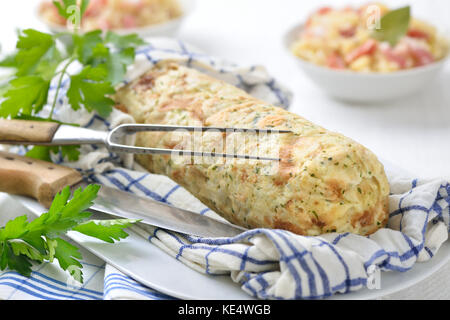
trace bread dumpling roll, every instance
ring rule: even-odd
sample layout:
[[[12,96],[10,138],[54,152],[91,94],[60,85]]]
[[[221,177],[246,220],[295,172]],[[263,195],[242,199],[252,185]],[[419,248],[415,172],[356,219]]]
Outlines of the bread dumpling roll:
[[[290,130],[292,133],[277,133],[262,135],[251,133],[226,133],[208,132],[196,138],[195,134],[180,132],[138,132],[136,146],[244,154],[279,157],[282,161],[264,161],[237,159],[174,157],[170,155],[136,155],[137,161],[151,172],[168,176],[186,189],[211,209],[232,223],[248,228],[276,228],[288,230],[301,235],[314,236],[329,232],[350,232],[363,235],[367,235],[386,225],[388,218],[388,203],[389,187],[383,166],[373,153],[358,143],[338,133],[331,132],[295,114],[252,97],[240,89],[195,70],[170,61],[165,61],[158,64],[139,78],[119,89],[114,98],[119,109],[130,114],[139,123],[237,128],[263,128]]]

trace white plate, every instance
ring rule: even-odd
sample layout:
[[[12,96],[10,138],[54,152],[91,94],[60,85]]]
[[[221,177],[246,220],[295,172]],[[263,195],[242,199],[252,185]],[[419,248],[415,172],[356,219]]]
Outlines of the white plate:
[[[228,276],[208,276],[193,270],[173,258],[136,233],[127,229],[128,237],[115,244],[109,244],[76,232],[69,232],[67,236],[103,260],[139,282],[168,295],[182,299],[199,299],[203,300],[214,299],[252,299],[241,290],[238,284],[234,283]],[[48,210],[36,201],[27,197],[17,196],[12,196],[33,214],[40,215]]]
[[[109,264],[141,283],[168,295],[182,299],[219,300],[236,299],[252,299],[228,276],[210,276],[196,272],[168,255],[145,239],[129,230],[129,237],[113,245],[73,232],[67,233],[70,238]],[[438,252],[430,261],[423,263],[416,263],[412,269],[406,272],[381,272],[381,289],[364,289],[347,294],[335,295],[329,299],[373,299],[402,290],[421,281],[435,272],[450,260],[450,242],[446,241]],[[12,196],[33,214],[39,215],[47,210],[32,199],[19,196]]]
[[[191,13],[194,8],[195,4],[195,0],[179,0],[182,12],[181,16],[177,18],[169,20],[169,21],[157,24],[134,28],[118,29],[111,30],[118,34],[125,34],[136,33],[142,37],[161,36],[174,36],[177,32],[181,26],[187,16]],[[37,9],[36,14],[40,21],[46,25],[51,32],[57,33],[62,32],[66,32],[67,28],[58,24],[48,21],[42,18]]]

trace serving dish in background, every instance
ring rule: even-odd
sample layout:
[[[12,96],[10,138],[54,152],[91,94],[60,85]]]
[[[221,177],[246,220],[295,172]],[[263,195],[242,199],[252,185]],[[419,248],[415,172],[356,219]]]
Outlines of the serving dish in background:
[[[184,21],[190,14],[193,10],[195,6],[195,0],[177,0],[181,9],[181,13],[178,17],[159,23],[137,27],[119,28],[102,28],[106,31],[109,30],[121,35],[135,33],[142,37],[161,36],[173,36],[177,33]],[[65,26],[45,19],[40,13],[40,9],[38,6],[36,10],[36,15],[41,22],[46,25],[49,30],[55,33],[62,32],[66,32],[69,30]]]
[[[432,57],[421,49],[424,59],[412,65],[410,60],[402,61],[396,60],[397,56],[389,55],[399,46],[391,47],[387,41],[370,40],[379,48],[377,52],[370,53],[375,64],[362,69],[350,64],[337,51],[335,64],[331,64],[330,59],[326,58],[327,64],[323,61],[326,57],[322,57],[328,48],[321,48],[317,54],[317,59],[311,56],[315,50],[310,50],[304,53],[306,58],[302,58],[298,46],[300,35],[303,35],[306,28],[304,23],[299,23],[288,30],[283,39],[283,46],[295,60],[303,72],[318,86],[329,95],[345,101],[370,103],[390,100],[406,96],[425,88],[438,74],[444,67],[449,55],[448,48],[448,38],[439,33],[436,37],[436,41],[442,41],[444,55],[437,57]],[[347,43],[339,43],[344,36],[339,36],[337,40],[339,51],[347,47],[351,48],[367,36],[364,32],[362,38],[358,29],[355,34],[349,36]],[[406,41],[414,42],[411,36],[400,38]],[[368,52],[356,57],[358,58],[370,56]],[[416,33],[421,31],[414,29]],[[331,47],[337,44],[335,43],[329,46]],[[387,52],[385,56],[381,52]],[[363,63],[357,63],[360,67]]]

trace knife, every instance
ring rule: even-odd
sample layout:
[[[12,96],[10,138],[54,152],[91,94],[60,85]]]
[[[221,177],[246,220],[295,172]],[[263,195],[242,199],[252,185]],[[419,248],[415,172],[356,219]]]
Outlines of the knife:
[[[101,212],[117,217],[135,219],[140,219],[142,223],[181,233],[203,237],[231,237],[246,231],[246,229],[232,224],[222,222],[197,213],[176,207],[144,197],[137,196],[133,194],[106,186],[102,186],[90,210]],[[70,186],[72,190],[88,185],[83,181],[83,177],[77,170],[48,162],[21,156],[16,154],[0,151],[0,192],[32,197],[37,200],[48,209],[55,195],[65,187]]]

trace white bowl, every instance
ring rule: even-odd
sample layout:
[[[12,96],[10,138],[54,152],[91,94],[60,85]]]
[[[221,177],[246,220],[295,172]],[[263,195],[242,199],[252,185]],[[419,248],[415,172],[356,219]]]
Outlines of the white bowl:
[[[314,64],[298,57],[293,54],[291,50],[291,46],[299,33],[302,29],[304,25],[297,25],[288,32],[284,38],[284,44],[287,49],[295,59],[300,67],[309,78],[326,93],[331,96],[345,101],[370,103],[390,100],[406,96],[425,88],[428,83],[442,70],[449,55],[442,59],[425,66],[404,70],[387,73],[367,73],[345,70],[338,70]]]
[[[125,34],[136,33],[141,37],[164,36],[170,37],[171,36],[175,36],[185,19],[193,10],[195,5],[195,0],[178,0],[181,6],[182,14],[178,17],[162,23],[150,25],[142,27],[133,28],[113,29],[110,30],[118,34],[124,35]],[[49,29],[52,33],[66,32],[68,31],[66,27],[46,20],[37,12],[37,15],[41,22],[43,22]]]

